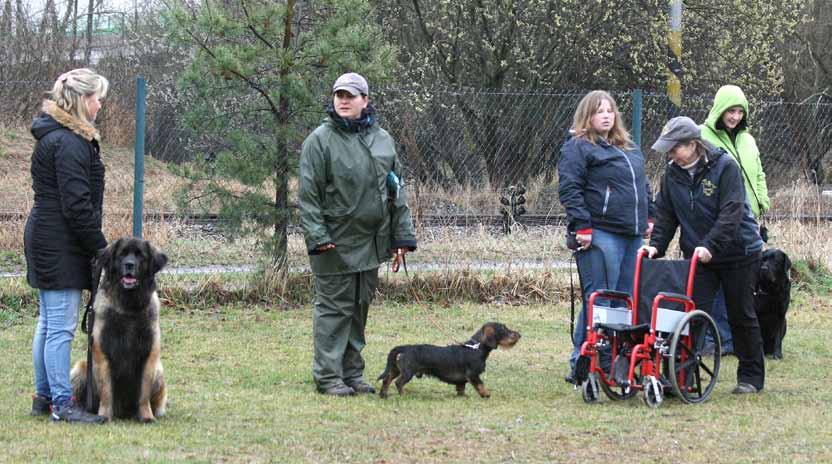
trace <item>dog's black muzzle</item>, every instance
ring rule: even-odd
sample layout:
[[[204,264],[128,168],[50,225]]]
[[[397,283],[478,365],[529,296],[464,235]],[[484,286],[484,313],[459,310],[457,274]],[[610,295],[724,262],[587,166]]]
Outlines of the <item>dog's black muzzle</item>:
[[[135,254],[130,253],[121,260],[121,277],[120,282],[123,288],[129,290],[138,287],[139,282],[136,276],[138,269],[138,260]]]

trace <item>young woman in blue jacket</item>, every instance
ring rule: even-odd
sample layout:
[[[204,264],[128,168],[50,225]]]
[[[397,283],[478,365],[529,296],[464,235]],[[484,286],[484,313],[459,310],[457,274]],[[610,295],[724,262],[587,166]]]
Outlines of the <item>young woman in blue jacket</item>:
[[[608,289],[632,293],[636,253],[650,229],[648,218],[652,216],[652,198],[644,167],[644,158],[639,148],[633,144],[620,116],[615,100],[605,91],[596,90],[587,94],[579,103],[574,116],[572,128],[573,137],[563,145],[558,166],[559,182],[559,199],[568,216],[568,229],[574,233],[579,247],[576,253],[576,261],[581,279],[584,304],[575,326],[573,349],[569,362],[573,370],[586,334],[586,304],[591,293],[598,289]],[[571,373],[567,381],[574,379]]]

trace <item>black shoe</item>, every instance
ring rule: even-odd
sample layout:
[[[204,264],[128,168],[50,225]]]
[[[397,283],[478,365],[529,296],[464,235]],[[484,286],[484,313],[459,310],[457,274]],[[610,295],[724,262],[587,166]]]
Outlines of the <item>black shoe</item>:
[[[49,415],[51,411],[52,404],[50,399],[43,396],[37,395],[32,395],[32,408],[30,414],[32,416],[42,416]]]
[[[92,424],[102,424],[106,422],[108,418],[86,412],[85,410],[76,403],[74,402],[60,409],[54,407],[50,417],[53,422],[83,423]]]
[[[343,397],[355,395],[356,391],[352,388],[344,384],[337,384],[333,386],[328,388],[318,390],[320,394]]]
[[[743,382],[739,382],[736,387],[732,390],[732,394],[754,394],[760,392],[754,385],[747,383]]]
[[[362,380],[355,382],[347,382],[347,386],[353,389],[355,393],[360,394],[374,394],[377,392],[373,386]]]

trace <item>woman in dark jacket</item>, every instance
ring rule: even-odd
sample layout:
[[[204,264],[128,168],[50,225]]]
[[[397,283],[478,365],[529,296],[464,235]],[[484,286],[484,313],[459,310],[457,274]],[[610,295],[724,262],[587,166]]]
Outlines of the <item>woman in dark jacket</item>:
[[[104,418],[86,413],[71,400],[70,353],[78,318],[82,290],[91,288],[91,261],[107,243],[102,230],[102,210],[105,168],[100,156],[99,137],[93,123],[109,86],[107,79],[87,69],[75,69],[60,76],[43,103],[42,112],[33,122],[31,131],[37,142],[32,156],[31,167],[34,203],[26,224],[24,237],[28,284],[39,291],[39,316],[33,342],[33,359],[36,394],[33,398],[32,415],[50,415],[56,421],[102,423]]]
[[[716,291],[721,286],[724,292],[738,364],[736,394],[756,393],[764,387],[765,370],[762,338],[754,306],[754,294],[763,243],[744,191],[742,175],[737,165],[723,149],[717,148],[702,140],[700,129],[689,117],[678,117],[670,120],[665,126],[653,149],[668,156],[669,160],[662,182],[657,202],[657,214],[655,228],[649,246],[645,248],[650,259],[663,256],[677,229],[681,229],[679,244],[686,259],[696,254],[701,264],[697,269],[693,298],[699,308],[710,313]]]
[[[584,305],[575,328],[572,354],[569,361],[573,370],[586,334],[586,304],[591,293],[598,289],[608,289],[632,293],[636,253],[643,243],[641,238],[649,232],[652,203],[649,185],[645,175],[644,158],[639,148],[632,143],[622,121],[615,102],[606,91],[592,91],[580,101],[575,114],[572,129],[574,136],[563,145],[558,169],[559,177],[559,198],[567,213],[569,230],[575,233],[579,248],[576,254],[576,260],[581,279]],[[574,381],[571,373],[567,381]]]

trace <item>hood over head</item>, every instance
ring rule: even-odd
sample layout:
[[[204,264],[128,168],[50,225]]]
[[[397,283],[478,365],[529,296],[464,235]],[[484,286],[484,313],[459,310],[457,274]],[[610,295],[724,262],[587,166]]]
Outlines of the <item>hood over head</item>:
[[[725,128],[721,121],[722,114],[731,107],[740,106],[744,109],[744,117],[737,127],[738,131],[747,128],[747,121],[749,117],[749,103],[741,88],[735,85],[725,85],[718,90],[714,98],[713,104],[705,122],[705,126],[715,130],[724,130]]]

